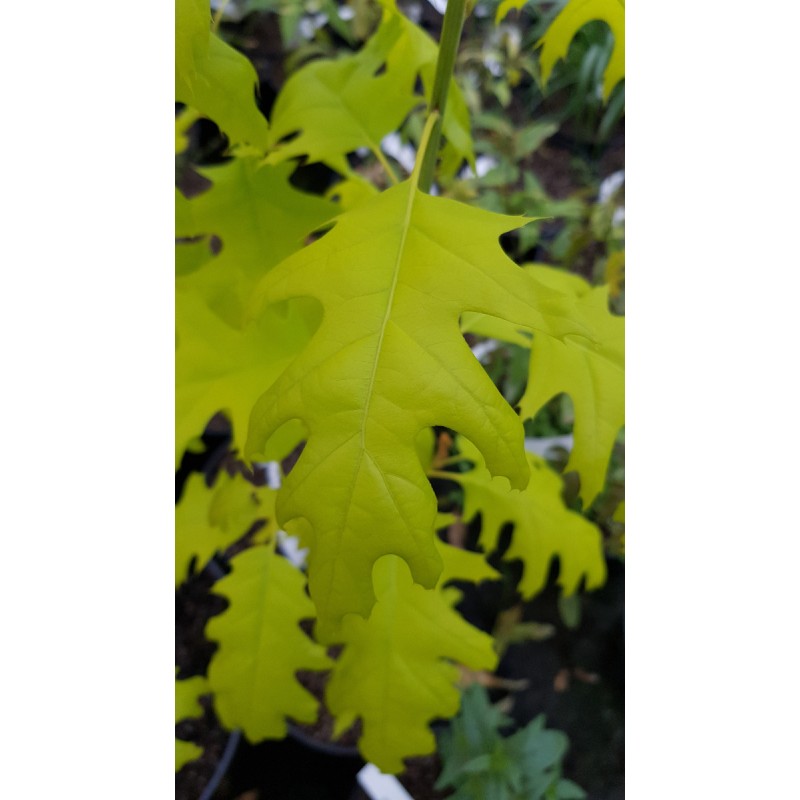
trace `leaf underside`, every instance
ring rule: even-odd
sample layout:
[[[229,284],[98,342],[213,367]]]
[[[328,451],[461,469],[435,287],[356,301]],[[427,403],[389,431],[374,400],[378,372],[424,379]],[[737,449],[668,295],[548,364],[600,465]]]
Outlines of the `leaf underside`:
[[[506,475],[517,489],[526,486],[529,470],[524,454],[522,424],[472,354],[458,328],[462,311],[481,311],[557,336],[591,333],[573,319],[574,298],[539,283],[504,256],[498,236],[529,221],[493,214],[419,192],[409,180],[340,216],[330,233],[277,266],[259,287],[255,308],[294,297],[315,296],[323,306],[323,320],[308,345],[254,406],[245,452],[250,459],[259,456],[270,434],[291,419],[301,419],[308,433],[307,445],[281,491],[277,508],[279,522],[310,546],[309,587],[318,612],[320,640],[334,639],[342,615],[353,611],[367,617],[373,602],[371,575],[374,562],[384,554],[395,553],[408,562],[415,580],[430,589],[438,579],[442,564],[433,541],[436,500],[414,445],[422,429],[441,424],[464,434],[480,448],[492,473]]]

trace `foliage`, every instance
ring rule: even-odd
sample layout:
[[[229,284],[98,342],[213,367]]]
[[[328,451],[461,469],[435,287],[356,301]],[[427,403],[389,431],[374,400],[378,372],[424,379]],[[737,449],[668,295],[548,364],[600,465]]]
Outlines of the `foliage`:
[[[241,54],[209,30],[209,9],[207,0],[176,0],[176,100],[186,104],[214,120],[227,135],[232,144],[249,144],[258,149],[265,147],[268,124],[255,105],[254,97],[257,75],[251,63]]]
[[[581,143],[598,146],[607,142],[624,113],[624,4],[619,0],[574,0],[551,3],[544,0],[504,0],[494,8],[499,23],[479,39],[468,43],[459,55],[467,99],[473,113],[491,112],[496,102],[505,111],[520,100],[543,121],[555,122],[565,127],[564,132]]]
[[[574,783],[561,777],[561,763],[568,746],[567,737],[560,731],[546,730],[544,716],[540,715],[509,737],[503,737],[499,731],[512,725],[512,721],[490,703],[485,689],[476,683],[465,689],[459,714],[440,735],[440,750],[443,762],[443,770],[436,784],[437,788],[452,788],[456,790],[452,797],[457,800],[579,800],[586,797],[585,792]]]
[[[480,207],[494,212],[515,215],[559,217],[570,221],[581,219],[585,212],[585,204],[578,196],[556,201],[549,195],[532,170],[525,168],[525,164],[544,142],[558,130],[558,124],[551,122],[534,122],[520,128],[513,125],[503,114],[485,111],[475,116],[474,125],[476,137],[475,148],[482,158],[482,165],[487,169],[476,175],[472,172],[448,185],[445,192],[446,196],[471,202]],[[538,245],[545,246],[541,241],[539,226],[527,225],[513,232],[514,245],[509,247],[515,258],[521,258]]]
[[[280,738],[286,735],[286,715],[300,722],[314,722],[317,714],[317,702],[294,678],[298,669],[323,670],[329,668],[331,663],[323,648],[311,640],[298,626],[301,619],[314,617],[313,605],[305,593],[303,573],[275,551],[274,540],[264,545],[253,547],[232,559],[233,572],[219,581],[215,590],[228,599],[230,605],[227,612],[211,620],[207,627],[208,638],[219,643],[219,650],[209,669],[208,682],[215,695],[215,706],[222,722],[230,728],[240,728],[251,741],[259,741],[267,737]]]
[[[432,91],[437,49],[433,41],[398,11],[393,0],[382,0],[383,14],[381,26],[358,53],[334,60],[318,60],[310,63],[289,78],[273,109],[271,139],[274,149],[267,162],[274,163],[300,155],[306,156],[310,162],[323,161],[341,172],[348,172],[344,155],[364,146],[380,157],[379,145],[382,138],[399,127],[408,114],[423,99],[413,92],[418,77],[422,83],[424,96],[429,100]],[[448,144],[443,155],[443,171],[450,171],[464,159],[471,160],[472,155],[467,108],[455,83],[450,80],[448,106],[443,122]],[[288,141],[280,141],[296,133],[296,137]]]
[[[465,622],[449,607],[458,594],[426,591],[413,581],[408,566],[398,555],[386,555],[375,563],[374,579],[376,602],[367,620],[356,614],[348,615],[342,636],[347,645],[333,675],[327,697],[329,708],[337,716],[336,731],[343,731],[360,716],[365,730],[359,744],[363,755],[389,773],[402,771],[402,758],[433,750],[434,738],[427,726],[432,717],[450,717],[458,708],[459,694],[455,686],[459,674],[454,662],[472,669],[492,669],[497,665],[491,638]]]
[[[527,326],[510,325],[486,318],[471,319],[468,326],[472,332],[483,333],[530,349],[529,375],[526,389],[519,402],[521,417],[530,418],[550,399],[564,392],[570,395],[575,409],[575,443],[568,464],[581,475],[581,493],[587,502],[593,501],[604,485],[610,453],[624,418],[624,322],[622,318],[609,313],[609,287],[591,287],[584,279],[544,265],[526,265],[526,271],[542,285],[557,288],[574,299],[573,319],[582,321],[595,338],[574,334],[563,337],[538,334],[531,337],[525,335]]]
[[[540,41],[542,48],[541,56],[542,80],[546,84],[556,61],[566,55],[570,42],[581,27],[592,20],[602,20],[608,25],[614,37],[614,47],[609,61],[604,71],[603,94],[607,100],[613,88],[624,76],[624,35],[625,13],[624,0],[570,0],[554,20]]]
[[[194,474],[189,476],[181,502],[176,506],[175,525],[175,546],[176,586],[186,579],[191,563],[194,559],[201,568],[216,552],[221,551],[248,532],[259,518],[266,520],[274,518],[274,494],[264,489],[257,489],[241,477],[234,477],[223,473],[218,480],[213,492],[208,491],[201,476]]]
[[[204,677],[198,677],[182,680],[176,680],[175,687],[175,708],[176,722],[180,722],[185,719],[202,715],[203,711],[198,698],[210,690]],[[193,743],[176,738],[175,743],[175,771],[179,770],[187,763],[195,759],[202,753],[202,749]]]
[[[593,500],[602,488],[612,447],[624,419],[624,320],[608,313],[609,291],[607,287],[592,288],[582,279],[548,267],[529,267],[544,284],[550,281],[573,293],[581,315],[596,333],[593,341],[579,335],[558,340],[553,337],[534,337],[531,349],[531,370],[536,370],[536,380],[531,378],[520,402],[522,417],[532,416],[549,398],[562,392],[569,393],[575,408],[575,443],[568,465],[580,473],[582,494],[587,501]]]
[[[545,88],[534,51],[537,42],[549,34],[550,24],[559,12],[559,5],[529,1],[493,30],[467,42],[459,55],[462,87],[472,113],[478,171],[460,173],[454,181],[444,181],[444,195],[500,213],[550,217],[544,226],[530,225],[506,237],[504,245],[515,260],[546,261],[603,281],[607,260],[612,270],[607,280],[612,283],[615,265],[623,257],[616,254],[623,249],[622,194],[620,182],[599,179],[601,157],[624,115],[624,81],[619,82],[605,103],[602,91],[605,67],[614,48],[614,36],[606,23],[595,19],[578,29],[563,59],[556,61]],[[581,171],[581,187],[566,193],[560,180],[552,187],[546,176],[566,155],[564,147],[570,149],[570,170]],[[515,107],[520,104],[534,112],[534,122],[516,120]]]
[[[573,594],[584,576],[587,589],[600,587],[605,579],[605,568],[599,531],[583,516],[566,508],[561,499],[562,481],[546,464],[543,458],[527,453],[531,476],[527,487],[519,492],[511,492],[506,478],[492,476],[477,448],[469,442],[459,439],[459,449],[464,458],[473,463],[473,468],[466,472],[438,473],[460,483],[464,490],[463,518],[468,522],[480,514],[482,519],[479,543],[486,553],[496,549],[501,529],[508,523],[514,524],[511,544],[504,557],[510,559],[519,558],[525,566],[519,589],[524,598],[532,598],[544,587],[551,558],[558,554],[560,561],[559,582],[565,595]]]
[[[257,290],[254,308],[300,296],[318,296],[323,306],[323,323],[307,347],[254,406],[245,455],[258,458],[269,436],[289,420],[301,418],[308,432],[304,455],[287,480],[278,502],[278,521],[310,547],[310,590],[318,611],[320,636],[335,641],[339,623],[346,613],[368,614],[372,604],[371,565],[384,554],[394,553],[406,559],[417,582],[432,588],[441,568],[431,537],[437,505],[414,446],[417,435],[434,424],[458,430],[478,445],[493,473],[508,476],[512,488],[523,489],[529,477],[519,421],[473,357],[458,331],[458,316],[465,311],[480,312],[533,327],[547,337],[593,336],[578,318],[568,296],[550,289],[510,264],[496,243],[500,233],[526,222],[490,214],[420,193],[413,179],[340,216],[331,232],[272,271]],[[368,271],[353,273],[353,263],[368,266]],[[383,521],[379,537],[375,535],[375,516]]]
[[[561,271],[534,265],[522,270],[502,249],[501,236],[529,227],[530,216],[494,212],[426,192],[420,166],[427,151],[440,154],[436,178],[446,191],[464,164],[476,167],[468,106],[453,75],[442,72],[439,46],[389,0],[382,0],[379,25],[359,50],[299,65],[282,86],[267,120],[258,108],[253,67],[211,28],[209,8],[200,0],[178,0],[176,33],[176,95],[185,107],[176,127],[183,176],[176,196],[176,458],[195,447],[208,421],[222,411],[234,431],[226,468],[211,486],[193,475],[176,507],[176,585],[201,569],[215,553],[227,552],[230,572],[214,585],[229,607],[207,624],[206,635],[218,645],[206,676],[216,712],[226,726],[241,728],[250,741],[284,736],[292,721],[314,721],[318,702],[296,678],[300,670],[329,671],[325,700],[339,734],[361,719],[361,752],[385,771],[401,771],[404,758],[434,750],[430,721],[454,715],[458,707],[458,667],[491,671],[498,661],[491,638],[461,617],[455,606],[461,594],[448,583],[496,579],[484,556],[496,547],[502,525],[515,525],[508,557],[523,561],[522,595],[529,598],[541,589],[552,557],[559,557],[564,594],[600,585],[605,576],[598,525],[563,504],[563,482],[543,461],[524,452],[525,423],[558,394],[569,393],[575,410],[574,449],[568,466],[580,474],[582,496],[587,507],[603,487],[609,455],[623,417],[623,321],[608,310],[609,292]],[[469,349],[466,332],[511,342],[523,357],[526,377],[516,411]],[[480,553],[450,546],[436,534],[442,522],[434,480],[458,484],[466,521],[481,515]],[[401,181],[382,148],[382,138],[408,124],[415,114],[425,114],[424,128],[407,133],[419,151],[411,176]],[[229,143],[220,163],[199,165],[189,135],[192,120],[205,115],[216,123]],[[535,123],[505,136],[509,167],[530,155],[553,130],[552,125]],[[290,562],[280,544],[279,529],[297,537],[309,554],[304,569]],[[310,164],[335,177],[315,194],[298,187]],[[280,463],[281,488],[264,487],[257,466],[264,461]],[[458,454],[442,454],[434,429],[458,432]],[[541,730],[513,740],[522,756],[549,739]],[[539,767],[555,775],[558,753]],[[553,205],[542,195],[541,212],[553,213]],[[472,469],[448,469],[467,458]]]

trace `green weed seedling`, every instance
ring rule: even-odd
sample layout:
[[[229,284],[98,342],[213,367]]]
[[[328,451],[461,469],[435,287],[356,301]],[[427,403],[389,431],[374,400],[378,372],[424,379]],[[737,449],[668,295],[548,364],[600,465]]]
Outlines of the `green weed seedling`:
[[[490,704],[486,690],[477,683],[465,689],[460,712],[439,736],[439,749],[444,766],[435,788],[454,788],[453,800],[580,800],[587,795],[577,784],[561,777],[561,764],[568,747],[568,740],[563,732],[545,729],[544,715],[539,715],[526,726],[509,736],[503,736],[500,731],[512,725],[512,720]]]

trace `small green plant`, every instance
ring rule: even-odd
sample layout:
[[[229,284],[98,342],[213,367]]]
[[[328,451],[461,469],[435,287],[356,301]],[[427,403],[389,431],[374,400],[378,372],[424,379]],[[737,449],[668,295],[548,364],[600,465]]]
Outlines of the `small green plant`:
[[[563,732],[545,729],[545,715],[539,715],[523,728],[508,736],[502,736],[501,731],[514,723],[496,707],[490,704],[486,690],[474,683],[465,690],[459,713],[439,736],[439,750],[444,766],[435,788],[454,788],[453,800],[580,800],[587,795],[577,784],[562,777],[562,760],[568,748],[568,740]]]

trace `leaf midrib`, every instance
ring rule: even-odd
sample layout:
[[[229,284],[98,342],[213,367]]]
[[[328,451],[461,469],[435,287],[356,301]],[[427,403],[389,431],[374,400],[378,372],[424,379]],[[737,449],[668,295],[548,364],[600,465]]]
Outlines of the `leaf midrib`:
[[[361,426],[360,444],[362,457],[366,447],[366,425],[369,414],[379,362],[381,357],[383,343],[395,300],[395,295],[410,225],[416,191],[413,182],[409,187],[409,195],[395,262],[393,270],[392,281],[383,319],[380,326],[380,331],[366,394],[366,398]],[[360,466],[361,456],[358,461]]]

